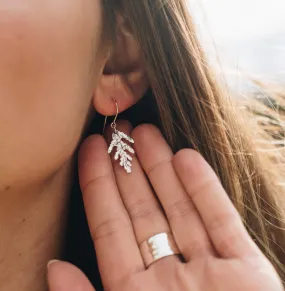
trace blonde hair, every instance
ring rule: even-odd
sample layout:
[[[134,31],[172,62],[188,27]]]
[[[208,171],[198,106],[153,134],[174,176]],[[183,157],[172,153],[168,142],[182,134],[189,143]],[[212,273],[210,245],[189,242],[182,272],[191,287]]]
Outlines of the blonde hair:
[[[263,155],[258,154],[249,134],[238,120],[240,113],[239,107],[233,104],[233,100],[218,86],[215,76],[210,69],[196,35],[195,29],[188,11],[186,1],[180,0],[103,0],[105,25],[104,34],[108,39],[110,45],[114,45],[116,38],[116,26],[115,15],[119,13],[126,19],[134,36],[138,41],[144,58],[152,92],[155,98],[162,130],[167,140],[174,152],[186,147],[191,147],[201,153],[216,172],[229,196],[238,210],[250,234],[284,279],[283,265],[285,261],[284,250],[285,245],[284,234],[284,214],[282,196],[284,188],[278,186],[276,180],[277,173],[273,174],[269,169],[274,169],[275,165]]]

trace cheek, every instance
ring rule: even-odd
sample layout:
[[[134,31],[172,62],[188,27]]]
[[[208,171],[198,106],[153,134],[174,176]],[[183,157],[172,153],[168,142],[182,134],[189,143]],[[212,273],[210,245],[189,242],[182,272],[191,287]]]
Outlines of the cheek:
[[[3,177],[11,175],[22,175],[22,171],[40,174],[44,175],[55,170],[69,158],[77,144],[90,104],[92,93],[92,89],[101,70],[101,60],[95,57],[96,73],[91,68],[92,59],[97,46],[99,47],[101,27],[101,16],[99,4],[99,0],[51,0],[47,1],[29,0],[0,0],[0,7],[0,141],[1,145],[0,160],[0,175],[5,182]]]

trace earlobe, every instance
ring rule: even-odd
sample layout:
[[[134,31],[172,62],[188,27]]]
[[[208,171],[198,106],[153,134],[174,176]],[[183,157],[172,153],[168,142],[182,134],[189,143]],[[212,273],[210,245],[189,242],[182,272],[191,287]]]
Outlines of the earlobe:
[[[102,75],[101,77],[93,98],[93,104],[96,111],[103,115],[109,116],[115,114],[116,110],[114,106],[114,100],[116,100],[120,106],[119,107],[121,113],[138,102],[144,95],[148,88],[149,84],[148,79],[144,72],[135,71],[126,75],[115,74],[111,75]]]
[[[116,45],[112,50],[112,54],[106,62],[104,70],[100,78],[94,93],[93,104],[96,111],[103,115],[109,116],[116,114],[116,109],[114,105],[114,100],[118,101],[120,112],[124,111],[136,103],[142,98],[149,87],[149,81],[146,73],[145,66],[139,46],[137,42],[131,33],[126,33],[125,28],[126,26],[122,24],[122,20],[119,21],[118,32]]]

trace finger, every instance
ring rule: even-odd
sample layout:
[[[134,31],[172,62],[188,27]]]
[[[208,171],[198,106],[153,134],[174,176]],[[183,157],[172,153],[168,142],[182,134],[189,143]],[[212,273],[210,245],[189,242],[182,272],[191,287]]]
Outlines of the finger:
[[[156,127],[149,125],[144,125],[135,129],[133,135],[137,142],[135,147],[140,161],[151,182],[164,209],[180,250],[187,261],[198,256],[210,254],[212,251],[211,244],[202,222],[190,198],[185,191],[181,183],[176,174],[172,164],[173,155],[172,151],[168,145],[160,132]]]
[[[119,163],[113,159],[113,163],[114,171],[121,196],[125,206],[131,219],[136,236],[138,245],[153,236],[157,234],[170,231],[169,225],[161,207],[138,160],[135,155],[133,156],[132,165],[132,174],[126,174],[125,170],[121,167]],[[133,127],[127,122],[121,120],[118,124],[118,129],[130,136]],[[109,141],[112,130],[108,130],[107,134]],[[175,256],[169,260],[178,260]]]
[[[185,188],[196,206],[201,217],[205,225],[207,231],[218,253],[223,257],[230,258],[254,255],[259,254],[259,250],[248,234],[237,211],[226,193],[214,172],[200,154],[192,150],[181,150],[175,157],[173,162],[175,169]]]
[[[95,291],[95,290],[83,272],[74,266],[68,263],[64,262],[57,261],[53,261],[48,264],[48,280],[49,290],[52,291]]]
[[[82,189],[85,208],[91,234],[94,242],[98,260],[99,267],[105,289],[107,289],[115,284],[121,279],[139,270],[144,270],[144,265],[136,241],[131,222],[126,211],[119,194],[114,175],[110,158],[107,152],[107,146],[105,141],[102,136],[94,135],[85,140],[80,150],[79,159],[79,170],[81,189]]]

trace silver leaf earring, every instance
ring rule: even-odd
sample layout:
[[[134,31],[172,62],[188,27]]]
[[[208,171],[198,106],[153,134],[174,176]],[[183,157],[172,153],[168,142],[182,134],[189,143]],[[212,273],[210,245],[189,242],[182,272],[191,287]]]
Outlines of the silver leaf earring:
[[[133,148],[124,141],[125,140],[132,144],[134,144],[134,140],[130,137],[124,133],[118,130],[117,131],[117,126],[116,121],[119,113],[118,102],[114,101],[116,105],[116,115],[113,122],[111,123],[111,127],[113,130],[111,143],[108,149],[108,153],[111,154],[114,148],[116,148],[116,152],[113,158],[117,161],[120,157],[120,165],[124,168],[127,173],[131,173],[132,171],[132,160],[133,160],[130,154],[134,154],[135,152]],[[107,115],[105,118],[105,122],[103,132],[104,132],[106,124],[107,119]]]

